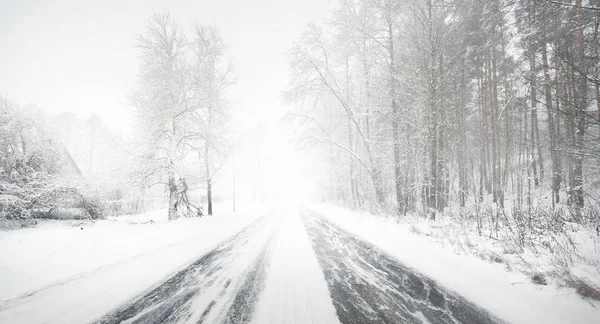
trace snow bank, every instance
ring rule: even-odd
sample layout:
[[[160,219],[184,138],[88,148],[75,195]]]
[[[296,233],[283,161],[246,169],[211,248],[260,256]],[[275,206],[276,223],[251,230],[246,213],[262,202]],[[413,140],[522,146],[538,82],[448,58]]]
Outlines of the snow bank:
[[[525,274],[508,272],[502,264],[487,262],[470,255],[458,254],[449,247],[431,242],[427,237],[414,234],[414,228],[409,224],[400,224],[393,220],[350,211],[338,207],[319,205],[312,208],[347,231],[376,245],[405,264],[430,277],[442,285],[458,293],[511,323],[554,323],[558,324],[577,323],[598,323],[600,318],[600,303],[584,300],[576,294],[574,290],[550,285],[546,286],[533,285]]]

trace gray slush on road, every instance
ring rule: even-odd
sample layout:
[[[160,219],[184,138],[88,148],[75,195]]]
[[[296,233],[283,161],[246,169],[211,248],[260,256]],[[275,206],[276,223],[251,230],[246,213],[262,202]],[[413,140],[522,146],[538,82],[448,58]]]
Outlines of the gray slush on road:
[[[413,324],[492,324],[504,322],[460,296],[439,286],[431,279],[403,265],[371,244],[358,239],[311,211],[304,211],[303,221],[319,263],[323,271],[338,317],[342,324],[400,323]]]

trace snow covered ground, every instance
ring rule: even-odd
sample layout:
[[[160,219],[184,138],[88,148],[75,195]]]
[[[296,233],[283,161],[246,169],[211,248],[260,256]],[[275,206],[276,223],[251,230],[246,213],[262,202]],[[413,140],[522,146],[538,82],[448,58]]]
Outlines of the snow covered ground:
[[[414,233],[410,224],[400,224],[394,221],[346,210],[338,207],[320,205],[313,207],[318,213],[354,235],[372,243],[404,264],[435,280],[441,285],[459,294],[485,308],[509,323],[554,323],[558,324],[577,323],[600,323],[600,303],[582,299],[573,289],[557,287],[553,285],[541,286],[533,284],[528,277],[520,273],[508,272],[503,265],[491,263],[469,255],[456,254],[450,246],[444,247]]]
[[[600,303],[584,300],[571,289],[533,285],[525,275],[507,271],[504,266],[484,261],[472,255],[458,254],[449,246],[443,246],[422,235],[415,234],[413,226],[329,206],[311,206],[317,213],[293,205],[253,208],[251,213],[224,214],[208,217],[167,222],[165,211],[84,224],[49,222],[35,228],[0,233],[0,323],[274,323],[401,323],[422,324],[453,323],[599,323]]]
[[[265,209],[255,208],[249,213],[227,213],[211,216],[167,222],[167,214],[164,210],[151,213],[72,226],[64,222],[47,222],[35,228],[0,232],[0,323],[83,323],[96,319],[197,259],[265,213]]]

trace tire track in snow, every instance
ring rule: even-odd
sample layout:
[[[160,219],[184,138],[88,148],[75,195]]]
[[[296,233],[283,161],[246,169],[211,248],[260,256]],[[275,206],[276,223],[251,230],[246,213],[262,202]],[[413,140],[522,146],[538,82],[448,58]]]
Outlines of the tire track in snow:
[[[286,206],[280,213],[281,226],[279,234],[274,243],[275,247],[270,263],[264,288],[259,296],[259,302],[252,317],[251,324],[289,324],[293,323],[304,324],[340,324],[323,275],[301,219],[301,215],[295,206]]]
[[[271,236],[248,272],[243,282],[239,288],[231,306],[229,308],[223,323],[230,324],[238,323],[241,324],[250,323],[258,302],[259,293],[263,290],[267,272],[268,260],[272,254],[273,250],[273,246],[274,236]]]
[[[503,322],[479,307],[460,296],[437,285],[434,281],[403,265],[371,244],[356,238],[314,212],[304,211],[303,220],[320,265],[324,273],[339,320],[344,324],[395,323],[423,324],[427,323],[436,324],[490,324]]]
[[[276,226],[270,217],[263,217],[255,222],[164,282],[103,317],[95,323],[100,324],[125,323],[245,323],[249,321],[264,279],[265,268],[271,252],[271,242],[275,236]]]

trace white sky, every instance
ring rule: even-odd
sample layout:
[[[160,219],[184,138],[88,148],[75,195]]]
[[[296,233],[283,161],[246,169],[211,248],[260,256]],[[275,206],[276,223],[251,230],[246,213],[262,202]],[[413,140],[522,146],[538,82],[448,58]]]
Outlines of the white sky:
[[[235,57],[238,84],[231,91],[231,102],[252,125],[252,119],[271,120],[280,113],[280,94],[287,84],[288,64],[284,53],[309,21],[322,21],[336,5],[336,0],[196,0],[192,1],[174,0],[105,0],[101,1],[65,0],[1,0],[0,8],[0,93],[23,105],[34,103],[50,113],[73,111],[84,117],[92,113],[98,114],[113,128],[127,132],[131,122],[127,99],[138,69],[137,53],[134,37],[143,31],[154,12],[170,11],[173,17],[184,27],[190,27],[194,20],[218,26]]]

